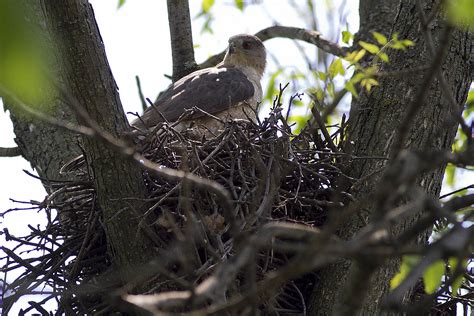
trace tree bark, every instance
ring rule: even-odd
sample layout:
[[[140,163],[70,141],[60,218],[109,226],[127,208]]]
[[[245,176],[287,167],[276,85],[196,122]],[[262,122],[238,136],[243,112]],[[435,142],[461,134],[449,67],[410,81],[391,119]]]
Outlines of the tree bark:
[[[59,174],[58,170],[68,161],[73,157],[81,153],[78,145],[81,141],[80,137],[71,133],[66,133],[58,128],[23,115],[19,109],[9,104],[7,99],[4,99],[5,106],[10,112],[10,117],[13,123],[15,136],[15,140],[20,150],[22,156],[29,161],[33,169],[35,169],[41,178],[51,180],[73,180],[74,175],[65,175]],[[32,24],[31,26],[42,32],[43,38],[47,41],[46,48],[52,51],[52,40],[44,24],[45,18],[39,1],[22,1],[19,3],[25,10],[25,16],[29,16],[25,21]],[[50,115],[61,121],[76,123],[74,115],[69,107],[51,94],[51,98],[44,101],[45,104],[34,104],[39,108],[45,108],[56,109]],[[46,61],[50,63],[44,66],[61,82],[58,76],[58,66],[57,62],[52,58]],[[49,181],[42,181],[47,192],[50,194],[52,189]]]
[[[54,39],[56,52],[60,67],[60,75],[65,82],[67,91],[87,112],[100,128],[117,138],[121,138],[130,131],[119,97],[116,84],[113,78],[105,53],[104,45],[96,23],[91,5],[85,0],[69,0],[60,2],[44,0],[43,6],[47,22]],[[146,191],[140,167],[105,145],[101,140],[94,138],[84,138],[84,145],[100,206],[103,212],[109,251],[114,263],[119,270],[124,272],[123,277],[130,277],[131,269],[149,260],[155,253],[153,245],[139,226],[140,216]],[[78,117],[80,123],[86,125],[93,124],[84,118]]]
[[[388,157],[399,127],[405,117],[408,107],[422,86],[426,74],[421,72],[395,80],[391,78],[383,78],[379,80],[380,86],[369,93],[364,93],[352,103],[347,143],[352,145],[351,152],[357,156],[367,156]],[[355,262],[345,262],[320,271],[321,279],[314,289],[310,303],[313,314],[330,315],[351,315],[355,314],[374,315],[383,314],[383,298],[389,290],[389,281],[398,269],[399,264],[398,260],[386,262],[373,258],[361,258]],[[399,34],[399,38],[414,40],[416,46],[406,51],[391,51],[390,62],[381,71],[395,71],[415,68],[421,65],[430,65],[433,59],[430,54],[423,36],[415,1],[400,1],[397,8],[387,0],[374,5],[371,0],[367,0],[360,3],[361,30],[357,37],[366,39],[371,37],[365,32],[372,31],[382,32],[388,28]],[[450,113],[460,110],[452,108],[437,79],[433,81],[426,92],[424,104],[419,104],[417,113],[414,117],[402,148],[417,150],[450,150],[458,126]],[[461,106],[465,102],[474,70],[470,61],[473,45],[472,35],[464,30],[455,30],[452,34],[446,57],[442,66],[442,72],[457,103]],[[350,176],[360,179],[368,178],[351,191],[357,201],[365,201],[383,182],[383,172],[375,173],[373,171],[383,171],[392,161],[372,159],[355,161],[350,167]],[[365,208],[359,211],[360,217],[353,216],[340,231],[342,237],[348,239],[366,225],[380,205],[377,201],[368,201]],[[416,185],[434,198],[439,196],[445,165],[424,174],[416,180]],[[445,31],[446,24],[438,13],[429,28],[433,35],[435,44],[439,47],[440,39]],[[420,216],[423,210],[419,210],[417,215],[394,226],[390,233],[395,236],[401,232]],[[422,1],[427,16],[434,11],[436,1]],[[418,242],[426,242],[430,232],[418,236]]]
[[[173,66],[173,73],[172,78],[173,82],[198,69],[198,67],[195,61],[190,13],[188,0],[168,0],[167,3],[171,42]]]

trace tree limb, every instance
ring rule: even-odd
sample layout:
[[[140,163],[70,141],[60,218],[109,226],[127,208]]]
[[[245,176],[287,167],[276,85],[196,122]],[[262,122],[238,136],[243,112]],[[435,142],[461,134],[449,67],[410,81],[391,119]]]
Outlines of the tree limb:
[[[167,0],[168,18],[170,30],[171,43],[173,66],[173,73],[172,77],[173,83],[188,74],[198,69],[194,56],[194,51],[192,35],[191,21],[188,0]]]
[[[68,98],[76,100],[82,107],[72,106],[79,123],[90,127],[97,136],[97,130],[105,130],[110,138],[119,138],[130,130],[119,96],[117,87],[106,56],[105,49],[90,3],[85,0],[67,0],[60,3],[50,0],[42,0],[48,28],[56,40],[55,50],[61,69],[66,69],[58,75],[64,79],[65,87],[59,91],[63,100],[69,105]],[[103,212],[107,235],[108,250],[114,264],[121,268],[124,280],[128,273],[134,273],[127,268],[147,261],[156,254],[151,241],[138,226],[137,211],[144,205],[140,198],[144,198],[146,191],[140,168],[135,163],[116,153],[114,149],[104,145],[100,137],[84,137],[84,145],[90,164],[90,168],[100,207]],[[134,201],[124,205],[123,197],[135,197]]]
[[[314,45],[326,52],[339,57],[344,57],[349,49],[346,47],[342,47],[337,44],[326,39],[317,31],[294,27],[280,26],[272,26],[259,31],[254,35],[264,41],[274,38],[284,38],[303,41]],[[225,54],[225,51],[211,57],[200,65],[199,68],[205,68],[213,66],[222,61]]]
[[[14,157],[19,156],[21,155],[21,151],[19,147],[10,147],[6,148],[4,147],[0,147],[0,157]]]

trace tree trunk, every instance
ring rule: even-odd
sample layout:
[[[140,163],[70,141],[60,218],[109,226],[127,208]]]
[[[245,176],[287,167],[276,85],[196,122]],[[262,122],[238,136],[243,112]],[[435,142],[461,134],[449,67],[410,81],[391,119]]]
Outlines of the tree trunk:
[[[4,99],[5,106],[10,112],[10,117],[13,123],[16,142],[21,151],[22,156],[29,161],[31,165],[37,172],[40,177],[44,179],[55,180],[72,180],[74,176],[70,174],[66,175],[59,174],[58,170],[69,160],[81,153],[78,145],[82,139],[77,135],[70,133],[66,133],[62,130],[24,115],[15,107],[8,104],[8,100]],[[43,37],[47,40],[47,48],[52,51],[52,40],[44,24],[45,18],[39,1],[22,1],[20,3],[25,10],[25,16],[29,17],[25,20],[32,24],[43,33]],[[51,116],[61,121],[75,123],[76,121],[71,109],[59,99],[52,97],[44,102],[48,104],[36,104],[40,109],[45,108],[55,109]],[[51,63],[44,68],[53,69],[58,69],[58,63],[51,58],[47,61]],[[50,181],[42,181],[47,193],[51,193]],[[52,71],[52,74],[60,81],[57,71]]]
[[[357,156],[366,156],[389,157],[392,146],[397,137],[397,130],[405,117],[408,107],[421,88],[427,72],[426,70],[398,78],[383,78],[379,80],[380,86],[354,100],[352,104],[347,143],[352,145],[352,153]],[[361,258],[355,262],[345,262],[320,271],[320,281],[315,287],[310,303],[313,314],[330,315],[349,315],[353,314],[376,315],[382,314],[383,297],[387,294],[390,280],[399,267],[398,259],[388,262],[379,261],[375,258]],[[430,66],[433,59],[423,35],[420,19],[416,9],[416,1],[401,1],[396,9],[388,0],[371,6],[372,0],[367,0],[360,3],[361,33],[356,37],[366,39],[371,37],[365,32],[374,31],[382,32],[388,28],[387,22],[393,22],[389,29],[399,34],[399,38],[413,40],[416,46],[406,51],[392,51],[390,55],[390,63],[383,67],[382,71],[396,71],[416,68],[420,66]],[[433,150],[450,149],[455,136],[457,125],[451,114],[460,110],[453,110],[436,78],[429,87],[422,104],[418,104],[418,111],[408,131],[403,147],[415,150]],[[462,30],[453,30],[446,57],[442,66],[442,72],[457,103],[461,105],[465,102],[474,71],[471,64],[465,64],[470,59],[473,45],[471,34]],[[351,190],[356,200],[363,201],[382,184],[383,169],[392,161],[373,159],[355,161],[351,166],[350,175],[358,179],[367,178]],[[341,230],[341,236],[348,239],[366,225],[375,211],[379,212],[380,201],[368,201],[363,210],[359,210],[360,217],[353,216]],[[416,184],[430,195],[437,198],[439,196],[445,165],[424,174],[417,179]],[[429,29],[433,35],[435,45],[437,50],[446,28],[441,16],[437,14]],[[396,236],[411,224],[422,213],[420,209],[418,215],[394,226],[390,233]],[[426,15],[430,15],[435,8],[435,1],[422,1]],[[417,237],[419,242],[427,242],[428,232]],[[381,29],[377,29],[380,22]]]
[[[104,46],[94,16],[91,5],[85,0],[72,0],[59,2],[48,0],[43,0],[42,4],[46,22],[51,35],[56,57],[58,61],[57,76],[64,84],[66,92],[80,104],[99,127],[116,138],[121,138],[130,131],[119,97],[116,85],[107,61]],[[139,226],[140,216],[146,191],[140,167],[135,163],[121,155],[97,138],[84,138],[83,142],[99,203],[103,213],[109,252],[116,267],[123,272],[122,277],[129,278],[130,268],[139,265],[153,257],[155,253],[153,245]],[[79,123],[88,126],[94,123],[78,116]],[[59,151],[55,148],[44,147],[49,152]]]

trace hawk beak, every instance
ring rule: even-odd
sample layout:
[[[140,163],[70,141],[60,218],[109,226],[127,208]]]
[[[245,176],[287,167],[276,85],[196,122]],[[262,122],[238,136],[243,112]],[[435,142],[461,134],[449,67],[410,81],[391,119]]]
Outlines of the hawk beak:
[[[229,54],[231,54],[235,53],[235,43],[233,42],[229,42],[228,50]]]

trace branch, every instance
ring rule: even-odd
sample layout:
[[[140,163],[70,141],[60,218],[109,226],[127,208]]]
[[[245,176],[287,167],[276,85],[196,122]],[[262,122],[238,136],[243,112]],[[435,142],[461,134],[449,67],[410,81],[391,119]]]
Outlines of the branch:
[[[325,52],[339,57],[344,57],[348,49],[341,47],[336,43],[324,38],[318,31],[294,27],[278,26],[273,26],[262,30],[255,34],[258,37],[263,41],[274,38],[286,38],[290,39],[303,41],[312,44],[316,46]]]
[[[6,148],[4,147],[0,147],[0,157],[14,157],[19,156],[21,155],[21,151],[19,147],[10,147]]]
[[[274,38],[284,38],[303,41],[314,45],[325,52],[340,57],[345,56],[349,48],[339,46],[338,44],[326,39],[317,31],[294,27],[280,26],[274,26],[263,29],[254,35],[263,41],[265,41]],[[200,65],[199,68],[205,68],[213,66],[222,61],[225,51],[211,57]]]
[[[191,22],[188,0],[167,0],[168,18],[170,30],[171,43],[173,66],[173,73],[172,77],[173,83],[188,74],[198,69],[194,56],[194,49],[193,44]]]
[[[146,100],[143,93],[139,76],[135,76],[136,83],[140,101],[141,101],[142,109],[144,112],[147,108],[147,105]]]
[[[330,135],[319,112],[315,106],[311,107],[311,111],[315,120],[318,125],[326,140],[329,148],[335,152],[339,151],[338,150],[333,141]],[[317,103],[317,99],[313,99],[316,101]]]

